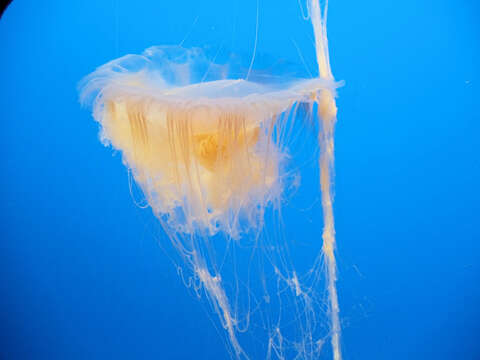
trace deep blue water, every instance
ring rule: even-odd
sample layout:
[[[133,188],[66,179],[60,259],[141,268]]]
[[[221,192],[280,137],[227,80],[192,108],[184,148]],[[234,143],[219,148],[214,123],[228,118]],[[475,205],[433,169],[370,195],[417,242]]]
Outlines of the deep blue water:
[[[179,279],[164,247],[168,241],[154,223],[149,211],[136,208],[129,193],[127,174],[118,155],[100,145],[96,123],[78,101],[77,82],[101,64],[126,53],[139,53],[150,45],[179,44],[194,46],[226,47],[250,60],[255,37],[256,1],[24,1],[14,0],[0,21],[0,90],[2,166],[0,216],[0,359],[228,359],[224,344],[209,318],[214,318],[205,302],[192,296]],[[480,359],[480,244],[479,215],[480,207],[479,112],[480,84],[480,7],[476,1],[380,1],[364,2],[331,0],[328,21],[331,63],[335,78],[347,82],[339,91],[336,142],[336,166],[335,207],[338,248],[339,288],[345,359]],[[311,72],[315,67],[310,23],[301,19],[297,0],[259,0],[258,51],[303,65],[297,47]]]

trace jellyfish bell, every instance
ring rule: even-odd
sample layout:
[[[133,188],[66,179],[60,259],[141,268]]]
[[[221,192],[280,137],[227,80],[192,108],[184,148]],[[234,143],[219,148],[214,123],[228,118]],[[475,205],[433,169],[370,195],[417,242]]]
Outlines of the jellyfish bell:
[[[129,55],[102,66],[85,80],[83,97],[87,99],[91,91],[98,91],[94,104],[94,116],[101,126],[101,139],[122,152],[125,163],[132,172],[155,213],[165,219],[175,231],[192,234],[200,230],[212,236],[220,230],[232,238],[239,238],[243,228],[257,228],[261,223],[262,208],[279,201],[284,183],[281,171],[286,155],[284,144],[272,141],[272,132],[280,134],[285,131],[285,123],[298,104],[312,105],[325,88],[330,95],[337,85],[333,82],[319,79],[281,81],[277,78],[261,83],[240,79],[232,79],[227,64],[209,63],[201,49],[186,49],[176,46],[148,48],[141,56]],[[198,71],[210,71],[210,76],[223,76],[217,80],[195,82],[205,76]]]
[[[335,89],[342,84],[334,81],[330,70],[325,24],[326,8],[322,14],[317,0],[309,0],[309,13],[314,28],[319,78],[305,78],[280,75],[271,71],[241,66],[231,56],[230,61],[214,61],[200,48],[187,49],[180,46],[160,46],[148,48],[140,55],[128,55],[105,64],[84,79],[81,84],[81,101],[93,101],[93,116],[99,124],[102,143],[121,151],[124,163],[142,190],[147,201],[183,261],[182,276],[187,276],[186,284],[206,296],[226,332],[231,348],[232,357],[249,359],[250,355],[244,349],[241,338],[255,320],[266,336],[262,357],[282,359],[317,359],[326,337],[331,337],[333,360],[341,360],[339,310],[336,290],[335,243],[331,188],[331,172],[333,168],[333,132],[336,119]],[[320,153],[320,183],[324,224],[321,254],[308,272],[313,280],[309,284],[296,270],[289,256],[289,246],[281,236],[273,240],[268,236],[261,237],[268,209],[279,210],[287,188],[299,185],[299,176],[290,166],[292,130],[299,124],[317,124]],[[316,290],[318,274],[322,270],[326,271],[325,281],[329,299],[326,304]],[[319,325],[322,314],[330,319],[327,331]],[[245,239],[249,239],[249,247],[244,247]]]

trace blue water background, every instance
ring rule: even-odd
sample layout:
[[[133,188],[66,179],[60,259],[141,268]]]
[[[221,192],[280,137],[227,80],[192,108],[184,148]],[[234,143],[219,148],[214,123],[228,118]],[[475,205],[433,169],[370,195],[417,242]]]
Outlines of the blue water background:
[[[24,1],[14,0],[0,21],[0,148],[2,153],[0,199],[0,359],[228,359],[225,344],[212,325],[210,308],[187,292],[161,245],[168,241],[160,231],[152,231],[150,212],[136,208],[129,193],[127,175],[119,156],[99,144],[96,125],[88,111],[78,105],[77,81],[100,65],[126,53],[139,53],[150,45],[225,46],[249,60],[254,46],[257,1]],[[345,359],[439,359],[480,359],[480,190],[479,136],[480,132],[480,5],[475,1],[359,1],[331,0],[328,22],[331,62],[334,76],[347,82],[339,91],[336,142],[335,210],[338,246],[339,288]],[[311,72],[316,72],[310,24],[301,18],[297,0],[259,0],[258,51],[303,65],[297,47]]]

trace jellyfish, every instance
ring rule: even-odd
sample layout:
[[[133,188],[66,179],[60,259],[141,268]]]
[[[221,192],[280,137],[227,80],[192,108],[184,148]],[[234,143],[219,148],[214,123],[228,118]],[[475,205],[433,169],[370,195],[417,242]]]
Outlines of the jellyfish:
[[[334,133],[337,110],[335,101],[336,89],[342,84],[335,81],[330,68],[326,27],[328,1],[322,9],[318,0],[308,0],[308,12],[314,33],[318,77],[307,79],[275,75],[240,66],[232,60],[223,63],[212,61],[200,47],[187,49],[180,46],[157,46],[148,48],[140,55],[128,55],[112,61],[100,67],[81,82],[81,101],[93,100],[93,116],[100,126],[100,136],[103,143],[120,151],[124,163],[141,189],[148,204],[181,259],[178,271],[187,286],[206,298],[225,332],[231,357],[239,359],[315,359],[319,357],[326,339],[330,339],[333,360],[341,360],[339,310],[336,286],[335,239],[332,188]],[[289,140],[300,122],[302,131],[318,126],[320,182],[323,223],[322,239],[310,239],[323,244],[309,275],[314,280],[308,283],[298,274],[289,258],[288,246],[280,235],[272,236],[266,233],[265,223],[274,219],[271,214],[280,209],[286,198],[285,193],[299,185],[297,174],[289,169],[290,155]],[[264,333],[264,340],[255,353],[248,352],[242,342],[251,328]],[[322,300],[317,288],[319,272],[325,273],[326,300]],[[321,320],[319,313],[326,317],[327,324]]]

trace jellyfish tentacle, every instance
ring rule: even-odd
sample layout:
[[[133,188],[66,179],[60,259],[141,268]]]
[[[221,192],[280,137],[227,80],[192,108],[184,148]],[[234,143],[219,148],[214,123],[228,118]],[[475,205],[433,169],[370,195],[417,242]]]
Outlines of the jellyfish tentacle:
[[[326,263],[327,288],[329,299],[329,303],[331,334],[331,342],[334,360],[342,360],[340,344],[341,326],[340,328],[338,297],[336,286],[337,276],[337,271],[335,255],[335,248],[336,244],[333,209],[332,184],[332,174],[334,170],[334,128],[337,117],[337,109],[332,91],[328,90],[321,90],[316,96],[318,108],[318,116],[321,123],[319,138],[320,152],[319,163],[321,175],[320,180],[324,226],[322,237],[323,243],[322,250]],[[318,0],[310,0],[309,4],[310,16],[314,32],[317,62],[319,71],[319,77],[329,80],[334,80],[330,66],[326,25],[327,20],[328,0],[324,5],[323,15]]]

